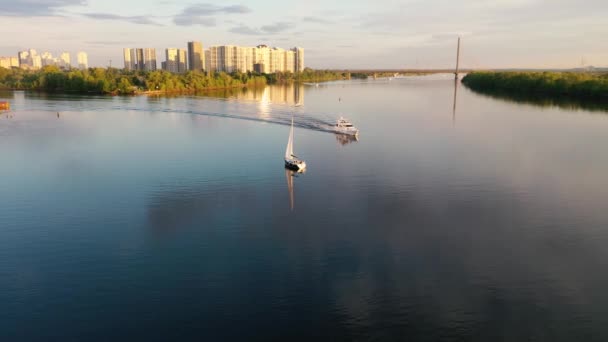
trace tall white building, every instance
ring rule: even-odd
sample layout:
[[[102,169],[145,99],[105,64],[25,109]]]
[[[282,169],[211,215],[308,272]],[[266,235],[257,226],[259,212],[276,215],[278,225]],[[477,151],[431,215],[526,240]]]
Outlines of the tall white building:
[[[88,57],[87,53],[81,51],[77,53],[78,68],[82,70],[88,69]]]
[[[71,68],[71,61],[70,54],[67,52],[62,52],[60,55],[58,63],[60,67],[66,68],[67,69]]]
[[[294,68],[296,72],[303,72],[305,67],[304,64],[304,48],[295,47],[290,50],[294,52]]]
[[[165,66],[165,70],[170,72],[177,73],[181,73],[185,72],[188,67],[187,57],[187,51],[184,49],[173,48],[169,48],[165,50],[166,60],[164,64]]]
[[[38,69],[42,67],[42,59],[40,55],[38,55],[36,49],[30,49],[26,51],[22,51],[18,53],[19,63],[20,68],[32,69]]]
[[[124,63],[124,68],[129,71],[133,70],[137,70],[137,58],[136,49],[126,48],[123,49]]]
[[[235,65],[236,63],[235,56],[236,52],[235,50],[236,46],[214,46],[209,48],[210,63],[208,67],[213,71],[218,71],[231,72],[236,71]]]
[[[209,70],[214,71],[234,72],[235,71],[245,72],[254,71],[262,73],[291,72],[296,72],[299,68],[303,71],[303,49],[297,48],[290,50],[286,50],[274,47],[271,48],[265,45],[260,45],[256,47],[220,46],[212,46],[205,53],[207,57]]]
[[[157,66],[156,51],[154,48],[144,48],[143,51],[143,70],[148,71],[153,71],[157,70]],[[138,56],[139,58],[139,53]]]
[[[204,54],[203,50],[203,46],[201,42],[197,42],[191,41],[193,42],[188,42],[188,57],[187,57],[189,65],[188,66],[189,70],[197,71],[201,71],[206,69]]]
[[[138,70],[153,71],[157,69],[156,50],[153,48],[123,48],[124,66],[125,70]]]
[[[205,71],[209,71],[210,69],[210,63],[211,65],[210,58],[210,50],[205,50],[204,53],[204,61],[203,63],[205,67],[204,68]]]
[[[258,45],[254,50],[254,71],[261,73],[270,73],[270,48],[265,45]]]
[[[19,61],[18,57],[0,57],[0,67],[6,68],[8,69],[14,67],[19,67]]]
[[[56,65],[57,61],[52,55],[50,52],[45,52],[41,54],[41,60],[42,66],[52,65]]]

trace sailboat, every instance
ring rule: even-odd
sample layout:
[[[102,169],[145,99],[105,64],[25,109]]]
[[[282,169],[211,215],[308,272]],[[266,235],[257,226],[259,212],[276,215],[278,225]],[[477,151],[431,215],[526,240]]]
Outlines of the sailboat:
[[[298,171],[306,168],[306,163],[293,154],[293,136],[294,132],[293,121],[293,116],[292,118],[291,127],[287,145],[286,147],[285,156],[284,161],[285,159],[285,167],[294,170]]]

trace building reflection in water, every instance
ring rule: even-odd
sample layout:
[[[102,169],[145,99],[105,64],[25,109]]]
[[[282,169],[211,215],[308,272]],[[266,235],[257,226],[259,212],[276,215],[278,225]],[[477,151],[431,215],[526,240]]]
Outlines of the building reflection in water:
[[[336,139],[339,144],[343,146],[351,143],[358,142],[358,136],[342,134],[335,134]]]
[[[290,210],[293,211],[294,209],[294,185],[293,181],[294,177],[298,177],[298,175],[305,173],[305,169],[303,170],[294,171],[289,169],[285,168],[285,175],[286,177],[289,196],[290,204]]]
[[[234,92],[232,96],[238,100],[244,100],[276,104],[283,104],[291,106],[300,105],[304,104],[304,85],[292,83],[293,84],[275,85],[270,85],[265,87],[255,88],[249,88],[243,91]]]
[[[258,116],[261,118],[268,118],[270,115],[270,105],[272,102],[270,98],[269,91],[269,87],[263,87],[261,97],[262,98],[258,99]],[[253,92],[255,97],[256,94],[255,91],[258,90],[254,88]],[[247,94],[247,92],[244,93]]]

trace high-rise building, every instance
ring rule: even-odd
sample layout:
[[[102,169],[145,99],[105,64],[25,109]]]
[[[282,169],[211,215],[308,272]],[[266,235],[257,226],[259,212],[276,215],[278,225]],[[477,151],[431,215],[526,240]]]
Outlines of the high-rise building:
[[[258,66],[254,70],[259,73],[270,73],[270,48],[266,45],[258,45],[254,50],[254,64]]]
[[[296,54],[294,51],[290,50],[285,50],[287,51],[284,51],[285,56],[284,58],[285,62],[284,67],[284,71],[294,73],[295,71],[296,58]]]
[[[67,52],[62,52],[59,58],[59,66],[67,69],[71,68],[71,61],[70,54]]]
[[[269,72],[272,73],[281,72],[285,72],[285,58],[286,50],[274,47],[269,50]]]
[[[203,51],[203,46],[201,42],[197,42],[191,41],[193,42],[188,42],[188,58],[187,56],[189,62],[188,67],[189,70],[197,71],[201,71],[206,69],[204,52]]]
[[[136,66],[137,60],[135,52],[135,49],[128,48],[124,48],[123,50],[124,64],[124,69],[128,71],[135,70],[136,70]]]
[[[8,69],[14,67],[19,67],[19,61],[18,57],[0,57],[0,67],[6,68]]]
[[[187,61],[187,51],[183,49],[173,48],[169,48],[165,50],[166,60],[163,65],[164,65],[164,70],[175,73],[181,73],[185,72],[188,64]]]
[[[136,64],[136,70],[144,70],[144,56],[143,49],[141,48],[137,48],[138,49],[135,49],[136,60],[135,58]]]
[[[209,48],[210,62],[209,68],[213,71],[218,71],[231,72],[236,71],[236,59],[237,47],[233,46],[215,46]]]
[[[125,70],[138,70],[153,71],[157,69],[156,50],[153,48],[123,48],[124,66]]]
[[[57,60],[54,58],[50,52],[44,52],[43,54],[42,52],[41,58],[42,66],[55,65],[57,64]]]
[[[78,64],[78,68],[84,70],[88,68],[88,57],[87,53],[80,51],[82,52],[78,52],[77,57]]]
[[[304,64],[304,48],[295,47],[291,50],[295,53],[294,62],[295,60],[294,67],[296,72],[303,72],[305,67]]]
[[[42,66],[42,61],[41,56],[37,55],[36,55],[32,57],[32,62],[34,70],[35,69],[40,69]]]
[[[38,69],[42,67],[42,59],[40,55],[38,55],[35,49],[30,49],[26,51],[22,51],[18,53],[19,63],[19,67],[27,69]]]
[[[162,63],[163,69],[170,72],[177,73],[178,68],[177,63],[178,65],[178,49],[176,48],[169,48],[165,50],[165,61],[166,62]]]
[[[187,71],[188,69],[188,60],[187,56],[188,54],[186,49],[179,49],[178,52],[178,71],[179,73],[183,73]]]
[[[210,71],[210,52],[209,50],[205,50],[204,53],[204,70],[206,71]]]
[[[143,70],[148,71],[154,71],[157,69],[156,50],[153,48],[144,48],[143,51]]]
[[[263,73],[290,72],[296,72],[298,69],[303,70],[303,49],[297,48],[289,50],[273,47],[272,48],[265,45],[259,45],[255,47],[221,46],[211,46],[205,53],[207,57],[209,70],[214,71],[234,72],[235,71],[246,72],[253,71]]]
[[[30,56],[28,51],[20,51],[19,53],[18,51],[18,56],[20,67],[24,68],[29,67],[31,67]]]

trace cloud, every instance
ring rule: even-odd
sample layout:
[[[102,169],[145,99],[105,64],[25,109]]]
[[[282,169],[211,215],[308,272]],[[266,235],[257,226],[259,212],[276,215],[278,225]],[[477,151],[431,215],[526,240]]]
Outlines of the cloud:
[[[176,25],[181,26],[190,26],[199,25],[209,27],[213,27],[217,25],[217,22],[215,18],[211,17],[190,16],[184,15],[179,15],[174,17],[173,21]]]
[[[270,34],[283,32],[287,30],[293,26],[292,24],[285,22],[279,22],[272,25],[268,25],[264,26],[261,27],[261,30],[266,33],[270,33]]]
[[[152,20],[147,16],[124,16],[106,13],[84,13],[83,16],[94,19],[105,20],[109,20],[124,21],[129,22],[134,24],[162,26],[162,25]]]
[[[248,35],[260,35],[265,34],[258,29],[257,29],[243,25],[240,25],[229,30],[230,32],[239,34]]]
[[[22,16],[26,17],[43,16],[55,16],[60,14],[59,12],[61,8],[71,6],[85,6],[89,3],[85,0],[40,0],[18,1],[2,0],[0,3],[0,16]]]
[[[209,4],[198,4],[189,6],[183,9],[181,13],[177,14],[173,19],[174,23],[179,26],[191,26],[198,25],[210,27],[216,26],[217,22],[214,16],[220,14],[245,14],[253,12],[249,7],[242,5],[236,5],[220,6]]]
[[[89,41],[85,42],[86,44],[91,45],[100,45],[104,46],[111,45],[124,45],[135,44],[138,42],[132,41],[125,41],[115,40],[117,41],[109,40],[101,40],[97,41]]]
[[[310,16],[306,16],[302,18],[302,21],[305,22],[311,23],[328,24],[332,22],[330,21],[322,18]]]
[[[281,33],[293,27],[292,23],[282,22],[278,22],[271,25],[266,25],[259,28],[249,27],[251,26],[242,25],[235,27],[229,30],[230,32],[239,34],[248,35],[255,35],[276,34]]]

